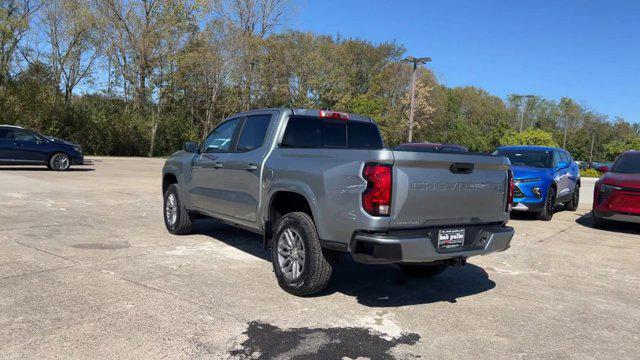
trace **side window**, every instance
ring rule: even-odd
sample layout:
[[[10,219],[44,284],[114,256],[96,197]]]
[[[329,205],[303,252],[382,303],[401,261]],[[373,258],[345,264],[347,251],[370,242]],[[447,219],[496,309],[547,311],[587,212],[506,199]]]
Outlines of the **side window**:
[[[569,164],[572,164],[574,161],[569,152],[567,151],[565,151],[566,162]]]
[[[34,142],[38,140],[38,137],[34,134],[28,131],[17,129],[13,130],[15,140],[24,141],[32,141]]]
[[[569,164],[569,158],[567,153],[565,152],[567,151],[562,151],[561,150],[560,155],[561,162],[568,164]]]
[[[0,140],[12,140],[13,138],[13,130],[9,128],[0,128]]]
[[[239,151],[250,151],[259,148],[263,145],[265,137],[272,115],[257,115],[255,116],[250,116],[246,119],[238,142],[237,149]]]
[[[228,152],[230,148],[232,139],[240,119],[236,118],[223,123],[213,130],[210,134],[206,139],[204,143],[201,151],[204,153],[221,152]]]
[[[555,151],[553,154],[553,165],[554,167],[559,165],[562,161],[559,151]]]

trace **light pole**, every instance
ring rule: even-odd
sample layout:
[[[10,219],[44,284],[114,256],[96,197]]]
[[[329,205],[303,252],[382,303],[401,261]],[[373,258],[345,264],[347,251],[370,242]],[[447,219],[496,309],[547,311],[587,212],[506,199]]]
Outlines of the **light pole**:
[[[418,64],[424,64],[433,60],[429,57],[416,58],[412,56],[408,56],[408,57],[402,60],[402,62],[412,63],[413,67],[411,83],[411,99],[410,106],[409,123],[408,142],[412,142],[413,131],[415,110],[415,102],[416,80]]]
[[[519,131],[522,132],[523,130],[524,112],[526,108],[525,109],[525,105],[523,102],[523,108],[521,112],[520,113],[520,122]],[[513,98],[516,99],[520,100],[523,99],[531,99],[537,97],[534,95],[514,95]]]

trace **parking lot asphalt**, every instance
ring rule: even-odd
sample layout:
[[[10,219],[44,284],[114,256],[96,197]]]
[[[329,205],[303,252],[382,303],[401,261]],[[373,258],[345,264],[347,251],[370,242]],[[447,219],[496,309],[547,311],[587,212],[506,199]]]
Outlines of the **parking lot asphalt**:
[[[509,358],[554,359],[638,358],[640,327],[640,226],[618,224],[606,230],[593,229],[589,215],[594,179],[583,179],[582,202],[577,212],[561,211],[549,222],[536,221],[534,217],[515,214],[510,224],[517,230],[509,251],[471,259],[465,267],[450,269],[434,279],[412,279],[393,266],[359,265],[348,259],[338,266],[327,289],[314,297],[297,298],[278,288],[269,259],[257,235],[208,220],[198,220],[195,235],[173,236],[163,226],[160,170],[163,159],[97,158],[95,165],[60,174],[41,168],[0,168],[0,351],[0,358],[289,358],[293,357],[399,359]]]

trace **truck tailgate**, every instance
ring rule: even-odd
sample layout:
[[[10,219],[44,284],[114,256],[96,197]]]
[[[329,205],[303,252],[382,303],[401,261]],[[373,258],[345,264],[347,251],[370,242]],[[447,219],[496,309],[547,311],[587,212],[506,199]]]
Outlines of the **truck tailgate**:
[[[508,220],[508,213],[506,209],[508,178],[508,162],[506,158],[487,155],[465,154],[430,153],[407,151],[394,151],[392,207],[391,205],[391,228],[409,228],[454,225],[500,223]]]

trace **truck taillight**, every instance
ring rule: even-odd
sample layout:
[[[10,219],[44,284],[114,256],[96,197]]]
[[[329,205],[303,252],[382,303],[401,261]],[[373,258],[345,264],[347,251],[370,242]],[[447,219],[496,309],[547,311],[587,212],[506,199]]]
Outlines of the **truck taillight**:
[[[391,165],[375,164],[365,164],[363,171],[363,177],[367,182],[367,187],[362,196],[362,201],[363,209],[369,214],[375,216],[388,216],[390,212],[392,179],[392,169]]]
[[[349,118],[349,114],[347,113],[332,111],[324,110],[320,110],[319,115],[320,118],[329,119],[348,120]]]
[[[514,178],[513,173],[511,169],[508,169],[508,191],[507,198],[506,211],[509,212],[511,208],[511,204],[513,203],[514,195]]]

